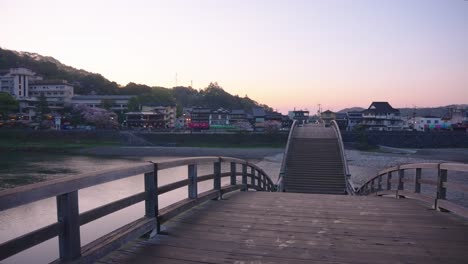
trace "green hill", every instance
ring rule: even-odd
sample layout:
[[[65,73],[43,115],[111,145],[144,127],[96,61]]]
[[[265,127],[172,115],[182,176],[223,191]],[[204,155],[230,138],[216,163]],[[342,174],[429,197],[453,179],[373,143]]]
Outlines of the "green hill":
[[[241,97],[232,95],[225,91],[216,83],[212,83],[206,88],[199,90],[194,89],[190,87],[176,87],[172,88],[158,87],[152,87],[142,84],[138,84],[131,82],[124,86],[118,84],[105,78],[101,75],[96,73],[92,73],[82,69],[77,69],[63,64],[55,58],[34,53],[13,51],[0,48],[0,69],[6,69],[18,67],[24,67],[30,69],[44,77],[44,79],[63,79],[74,85],[75,89],[75,94],[86,95],[91,94],[106,95],[138,95],[134,103],[145,104],[176,104],[180,107],[190,107],[199,106],[213,108],[241,109],[250,110],[251,108],[260,106],[270,108],[247,97]]]

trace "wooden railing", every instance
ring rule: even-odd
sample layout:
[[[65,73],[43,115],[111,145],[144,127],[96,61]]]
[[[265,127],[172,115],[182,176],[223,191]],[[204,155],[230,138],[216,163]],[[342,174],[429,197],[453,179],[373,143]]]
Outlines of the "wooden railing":
[[[450,211],[454,213],[468,218],[468,209],[447,200],[447,190],[450,189],[468,194],[468,184],[458,183],[448,181],[449,175],[449,171],[468,172],[468,164],[456,163],[417,163],[413,164],[407,164],[393,167],[380,171],[376,176],[372,178],[360,187],[355,193],[362,195],[376,194],[380,196],[385,195],[393,195],[397,198],[414,198],[426,202],[434,208],[443,211]],[[422,174],[422,169],[431,169],[437,171],[437,180],[425,179]],[[436,190],[432,196],[421,192],[421,185],[427,185],[436,186]],[[414,178],[409,179],[405,173],[408,170],[415,170]],[[405,183],[412,183],[412,190],[406,187]]]
[[[57,236],[59,240],[59,259],[55,262],[77,261],[83,263],[89,263],[116,249],[125,243],[146,234],[154,235],[160,231],[160,225],[182,212],[210,199],[221,199],[223,194],[237,190],[246,191],[251,188],[260,191],[275,191],[275,186],[269,176],[260,168],[244,160],[226,157],[198,157],[172,160],[104,171],[62,178],[45,182],[20,187],[0,192],[0,211],[5,210],[55,196],[57,208],[57,222],[0,244],[0,260],[4,259]],[[112,181],[139,175],[144,174],[144,191],[82,213],[78,211],[78,190]],[[145,201],[145,215],[141,218],[122,227],[82,247],[80,240],[80,226],[127,207]],[[180,166],[188,166],[188,175],[187,179],[175,182],[158,187],[158,172],[162,170]],[[158,196],[188,185],[188,198],[177,202],[162,209],[158,209]],[[197,164],[213,163],[213,174],[197,176]],[[198,193],[197,182],[213,180],[213,189],[202,193]],[[230,171],[226,172],[221,171],[221,162],[230,162]],[[230,184],[225,186],[220,185],[222,177],[230,177]],[[242,167],[242,172],[236,171],[239,163]],[[241,176],[241,183],[237,183],[237,176]]]
[[[354,195],[356,189],[354,185],[351,181],[351,175],[349,171],[349,167],[348,167],[346,155],[342,138],[339,126],[335,120],[330,121],[330,125],[334,130],[336,134],[339,146],[342,161],[343,165],[343,170],[345,174],[345,180],[347,194]]]
[[[292,140],[292,136],[294,132],[294,130],[297,124],[297,120],[294,120],[291,126],[288,137],[286,146],[283,157],[279,175],[276,185],[277,185],[277,191],[282,192],[284,191],[284,184],[283,184],[285,173],[286,175],[287,166],[286,168],[287,157],[289,153],[290,145]]]

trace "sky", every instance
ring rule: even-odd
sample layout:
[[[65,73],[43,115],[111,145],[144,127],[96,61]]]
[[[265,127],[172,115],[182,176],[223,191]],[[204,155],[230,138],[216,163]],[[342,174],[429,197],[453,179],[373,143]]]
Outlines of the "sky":
[[[0,47],[13,50],[34,52],[53,57],[68,65],[98,73],[122,85],[133,82],[155,86],[172,87],[176,85],[192,86],[198,89],[207,87],[210,82],[216,82],[231,94],[246,95],[284,113],[293,109],[308,109],[315,114],[319,103],[323,110],[330,109],[334,111],[353,106],[368,107],[372,101],[388,101],[395,107],[421,107],[468,103],[468,1],[464,0],[296,0],[224,0],[110,1],[100,0],[60,1],[44,0],[38,1],[0,0]]]

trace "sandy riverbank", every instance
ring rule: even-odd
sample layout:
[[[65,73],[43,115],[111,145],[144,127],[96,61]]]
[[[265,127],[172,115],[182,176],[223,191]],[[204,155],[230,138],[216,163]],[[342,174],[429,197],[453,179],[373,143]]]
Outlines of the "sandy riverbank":
[[[97,147],[95,148],[80,150],[79,153],[85,155],[126,156],[134,156],[138,157],[147,156],[164,156],[179,157],[202,156],[226,156],[235,157],[248,160],[255,163],[262,168],[275,180],[278,176],[283,156],[283,149],[279,148],[205,148],[183,147]],[[379,171],[392,166],[409,163],[434,162],[459,162],[468,163],[468,149],[420,149],[402,150],[394,149],[393,153],[381,152],[371,152],[347,149],[346,154],[352,180],[358,187],[368,179],[376,175]]]

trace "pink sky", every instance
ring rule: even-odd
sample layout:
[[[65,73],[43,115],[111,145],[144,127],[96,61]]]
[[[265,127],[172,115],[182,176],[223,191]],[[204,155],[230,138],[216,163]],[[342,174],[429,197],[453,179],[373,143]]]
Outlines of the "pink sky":
[[[173,87],[177,72],[179,85],[189,85],[192,80],[195,88],[202,88],[215,81],[232,94],[245,95],[286,113],[295,107],[316,112],[319,102],[323,109],[339,110],[346,107],[357,106],[366,107],[373,101],[388,101],[395,107],[409,107],[438,106],[456,103],[468,103],[468,1],[415,0],[411,1],[332,0],[322,1],[249,1],[245,0],[221,1],[208,0],[166,1],[37,1],[5,0],[0,2],[2,13],[0,17],[0,46],[9,49],[28,51],[52,56],[68,65],[98,73],[123,85],[131,81],[156,86]]]

